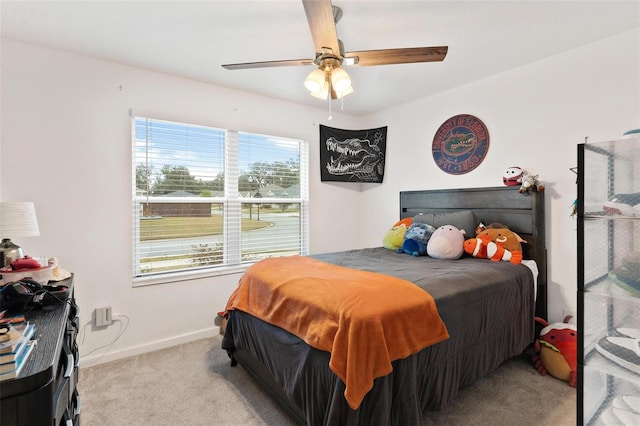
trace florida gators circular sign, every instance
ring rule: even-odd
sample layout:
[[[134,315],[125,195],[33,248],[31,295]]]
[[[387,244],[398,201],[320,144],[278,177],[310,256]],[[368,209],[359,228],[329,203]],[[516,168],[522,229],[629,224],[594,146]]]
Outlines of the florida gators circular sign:
[[[433,139],[432,152],[435,163],[443,171],[450,174],[459,175],[467,173],[475,169],[484,159],[489,148],[489,133],[483,122],[473,115],[461,114],[449,118],[438,128]]]

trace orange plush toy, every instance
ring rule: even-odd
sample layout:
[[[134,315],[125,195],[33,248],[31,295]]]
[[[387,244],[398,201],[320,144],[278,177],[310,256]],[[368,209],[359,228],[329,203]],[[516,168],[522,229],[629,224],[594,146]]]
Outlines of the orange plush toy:
[[[522,260],[522,252],[519,251],[511,252],[505,249],[503,245],[493,242],[488,235],[483,235],[483,236],[465,240],[463,248],[465,252],[477,258],[488,259],[492,261],[507,261],[516,264],[520,264]]]
[[[480,224],[476,230],[476,237],[484,241],[489,240],[504,248],[506,250],[512,254],[511,263],[521,263],[522,255],[522,248],[521,243],[527,243],[518,234],[512,231],[505,225],[498,223],[494,223],[487,226]]]

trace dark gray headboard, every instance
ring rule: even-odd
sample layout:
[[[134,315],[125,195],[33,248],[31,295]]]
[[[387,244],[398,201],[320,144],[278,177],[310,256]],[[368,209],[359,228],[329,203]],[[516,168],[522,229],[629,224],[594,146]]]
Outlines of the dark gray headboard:
[[[482,222],[486,225],[493,223],[501,223],[506,225],[529,243],[522,245],[525,257],[536,261],[539,270],[536,309],[536,315],[547,319],[547,273],[545,227],[545,212],[544,191],[521,194],[518,190],[518,186],[513,187],[504,186],[498,187],[451,189],[408,191],[400,191],[400,218],[412,217],[419,213],[432,213],[436,214],[464,210],[469,210],[473,211],[478,222]]]

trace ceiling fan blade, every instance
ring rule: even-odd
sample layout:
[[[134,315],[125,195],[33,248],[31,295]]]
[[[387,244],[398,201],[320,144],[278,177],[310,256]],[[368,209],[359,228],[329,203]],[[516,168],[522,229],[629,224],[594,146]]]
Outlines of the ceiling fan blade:
[[[331,2],[330,0],[302,0],[309,25],[316,53],[319,54],[323,53],[323,49],[330,49],[334,55],[339,56],[340,50]]]
[[[349,52],[345,53],[346,62],[349,62],[348,58],[357,58],[354,65],[363,66],[368,66],[393,64],[428,62],[435,62],[444,60],[448,51],[448,46],[438,46],[436,47],[426,47],[408,48],[386,49],[377,50],[357,51]]]
[[[227,64],[223,64],[222,67],[229,70],[248,69],[259,68],[278,67],[289,66],[310,65],[314,64],[313,59],[298,59],[294,60],[282,60],[274,61],[252,62],[247,63]]]

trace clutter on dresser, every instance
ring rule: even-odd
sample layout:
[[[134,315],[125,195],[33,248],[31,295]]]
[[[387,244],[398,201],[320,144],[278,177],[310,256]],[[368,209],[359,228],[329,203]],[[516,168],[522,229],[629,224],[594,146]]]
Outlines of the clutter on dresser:
[[[9,266],[0,268],[0,308],[5,310],[15,315],[33,309],[41,308],[45,306],[58,305],[63,303],[67,300],[69,291],[68,287],[55,285],[55,281],[62,279],[69,278],[71,274],[58,266],[56,258],[34,258],[27,255],[12,261]]]
[[[69,278],[71,274],[63,268],[59,266],[57,258],[53,257],[40,257],[36,258],[29,256],[24,256],[14,260],[7,266],[0,268],[0,285],[18,281],[24,278],[32,279],[42,285],[46,285],[50,281],[60,281]]]

